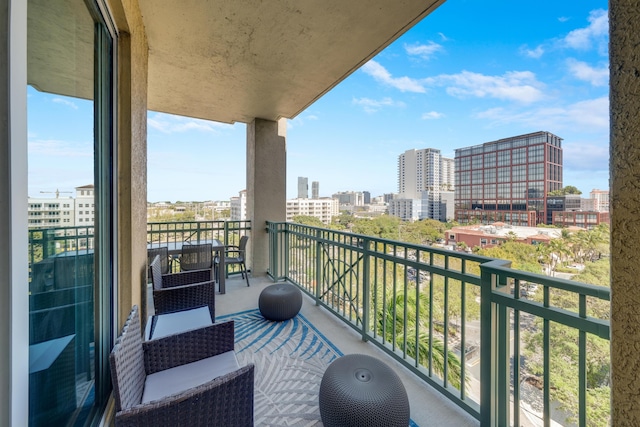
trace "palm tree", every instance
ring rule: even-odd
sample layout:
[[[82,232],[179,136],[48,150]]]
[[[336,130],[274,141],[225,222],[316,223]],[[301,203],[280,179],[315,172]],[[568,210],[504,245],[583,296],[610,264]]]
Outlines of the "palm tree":
[[[548,251],[552,254],[550,257],[551,258],[550,271],[554,271],[558,263],[565,263],[566,259],[571,252],[566,242],[562,239],[552,239],[549,243]]]
[[[410,357],[418,360],[421,365],[428,366],[430,353],[429,332],[429,320],[425,315],[417,319],[418,308],[415,292],[406,293],[406,313],[407,325],[404,321],[405,293],[400,291],[394,296],[390,296],[386,302],[386,311],[382,312],[382,304],[378,308],[378,330],[384,333],[385,339],[390,342],[395,335],[395,341],[399,347],[405,350]],[[434,337],[431,344],[432,356],[431,360],[433,372],[444,378],[445,366],[445,349],[443,339]],[[461,361],[455,353],[447,351],[448,382],[459,390],[461,386]],[[427,313],[429,305],[429,300],[426,294],[420,293],[419,300],[421,312]],[[416,346],[416,332],[418,332],[418,342]],[[416,357],[416,348],[418,353]]]

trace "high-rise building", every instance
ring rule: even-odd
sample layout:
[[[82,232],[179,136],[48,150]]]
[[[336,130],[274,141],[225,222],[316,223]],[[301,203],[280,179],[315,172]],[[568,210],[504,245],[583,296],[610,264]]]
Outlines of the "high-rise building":
[[[541,223],[547,223],[547,193],[563,188],[561,138],[549,132],[542,131],[516,136],[469,147],[455,149],[455,217],[457,222],[466,223],[477,221],[485,223],[498,221],[521,226],[534,226]]]
[[[75,202],[76,206],[75,211],[75,222],[76,226],[90,225],[94,225],[94,217],[95,205],[94,184],[76,187],[76,197]]]
[[[66,196],[61,197],[59,193],[70,193],[72,192],[55,190],[55,198],[36,198],[30,197],[28,200],[28,223],[30,228],[49,227],[64,226],[62,227],[85,226],[93,226],[95,213],[94,184],[75,187],[75,198]]]
[[[230,200],[230,217],[232,221],[242,221],[247,219],[247,213],[246,209],[247,201],[247,193],[245,189],[239,192],[237,197],[232,197]]]
[[[342,192],[338,192],[331,195],[332,199],[337,199],[340,205],[362,206],[364,203],[364,194],[361,192],[347,191]]]
[[[58,190],[55,198],[42,198],[28,198],[28,225],[30,228],[51,227],[67,227],[75,226],[75,200],[71,197],[64,197],[60,198]]]
[[[308,197],[308,178],[306,177],[298,177],[298,197],[296,198],[303,199],[307,199]]]
[[[452,191],[454,184],[454,159],[442,158],[440,150],[431,148],[425,149],[412,149],[406,151],[398,157],[398,196],[393,200],[389,201],[389,214],[400,217],[405,220],[415,220],[428,218],[446,221],[445,214],[441,212],[442,204],[440,196],[441,191]]]
[[[600,212],[609,212],[609,191],[605,190],[593,189],[590,193],[590,197],[593,201],[593,210]]]
[[[312,199],[318,199],[319,197],[319,182],[317,181],[313,181],[312,184]]]

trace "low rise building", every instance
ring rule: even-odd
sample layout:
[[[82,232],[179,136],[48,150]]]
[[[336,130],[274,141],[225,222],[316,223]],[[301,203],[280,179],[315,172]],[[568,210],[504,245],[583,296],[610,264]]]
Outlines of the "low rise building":
[[[310,199],[304,198],[299,198],[295,199],[287,200],[286,215],[286,221],[293,221],[293,218],[298,215],[309,216],[317,218],[325,224],[330,224],[333,217],[339,215],[339,203],[337,199],[329,198]]]
[[[553,212],[553,219],[552,221],[553,225],[564,227],[574,226],[586,229],[592,229],[602,223],[610,224],[609,212],[587,211],[562,211],[560,212]]]
[[[446,241],[448,245],[456,246],[459,243],[465,243],[469,248],[477,247],[486,248],[495,246],[503,243],[509,240],[513,240],[524,243],[532,244],[547,243],[551,240],[562,236],[562,230],[558,228],[546,228],[519,226],[514,226],[501,222],[496,222],[488,225],[473,225],[454,227],[446,232]]]

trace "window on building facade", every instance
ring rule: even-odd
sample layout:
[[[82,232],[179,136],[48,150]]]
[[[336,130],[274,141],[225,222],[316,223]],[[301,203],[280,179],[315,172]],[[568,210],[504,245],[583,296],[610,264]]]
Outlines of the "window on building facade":
[[[526,163],[527,159],[527,153],[526,148],[519,148],[521,149],[516,149],[512,151],[512,164],[516,165],[517,164],[522,164]]]
[[[484,182],[487,183],[495,183],[496,181],[496,169],[492,168],[488,169],[484,169]]]
[[[493,152],[492,153],[488,153],[484,154],[484,167],[495,167],[496,165],[496,154],[497,153]]]
[[[498,151],[498,156],[497,165],[500,166],[506,166],[511,164],[511,152],[508,150]]]

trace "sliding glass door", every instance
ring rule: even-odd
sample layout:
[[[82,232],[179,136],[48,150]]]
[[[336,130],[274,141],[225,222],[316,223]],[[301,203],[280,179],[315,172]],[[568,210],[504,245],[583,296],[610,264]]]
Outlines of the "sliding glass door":
[[[29,294],[29,425],[34,426],[80,426],[94,424],[108,398],[109,382],[106,356],[111,347],[114,246],[114,228],[113,111],[113,45],[111,35],[100,16],[98,4],[82,0],[28,0],[27,54],[28,192],[29,282],[25,289]]]

